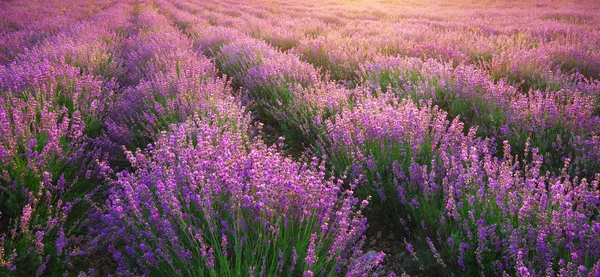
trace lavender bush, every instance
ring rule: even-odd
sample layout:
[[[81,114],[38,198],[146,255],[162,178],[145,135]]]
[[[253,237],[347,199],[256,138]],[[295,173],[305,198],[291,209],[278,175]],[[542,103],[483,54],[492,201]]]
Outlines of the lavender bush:
[[[111,247],[112,254],[119,263],[119,270],[168,275],[208,275],[212,276],[267,275],[335,275],[341,271],[340,265],[354,262],[361,255],[362,233],[367,226],[358,206],[359,200],[352,196],[352,191],[343,191],[335,179],[327,180],[322,168],[316,159],[307,164],[299,164],[280,155],[275,148],[266,146],[259,141],[246,142],[242,133],[220,129],[214,122],[197,119],[179,125],[173,125],[171,131],[164,133],[154,145],[143,152],[127,152],[133,171],[124,171],[118,174],[112,185],[104,221],[112,224],[106,231],[122,240]],[[352,265],[357,272],[368,272],[375,264]],[[121,244],[125,244],[125,252],[116,248]],[[362,209],[368,203],[363,200]]]
[[[89,136],[97,132],[97,122],[102,120],[105,112],[101,102],[111,98],[112,91],[102,86],[102,82],[90,75],[80,75],[77,69],[67,65],[56,64],[46,61],[42,63],[13,63],[10,67],[0,67],[3,94],[0,100],[0,113],[1,127],[0,154],[2,176],[0,196],[2,205],[1,256],[5,274],[43,274],[49,264],[64,263],[68,239],[64,236],[70,230],[68,216],[80,199],[95,189],[91,182],[102,168],[98,164],[105,156],[90,144]]]
[[[600,174],[591,180],[574,178],[565,174],[570,164],[566,159],[562,175],[554,177],[544,176],[541,167],[544,161],[537,149],[529,149],[529,139],[523,161],[510,155],[510,147],[506,141],[503,160],[492,156],[486,142],[476,139],[474,128],[464,135],[462,124],[456,120],[447,122],[445,112],[427,105],[420,107],[406,100],[399,103],[393,96],[383,95],[377,98],[365,100],[350,111],[345,111],[327,124],[331,146],[331,158],[335,168],[346,169],[351,183],[359,183],[359,193],[377,196],[384,204],[382,209],[396,212],[401,218],[407,231],[425,239],[442,272],[450,273],[455,270],[463,273],[500,275],[527,272],[531,274],[560,274],[577,275],[596,266],[598,254],[595,247],[577,248],[575,241],[590,245],[597,245],[600,224],[597,213],[600,197],[597,190]],[[572,232],[574,225],[578,231]]]

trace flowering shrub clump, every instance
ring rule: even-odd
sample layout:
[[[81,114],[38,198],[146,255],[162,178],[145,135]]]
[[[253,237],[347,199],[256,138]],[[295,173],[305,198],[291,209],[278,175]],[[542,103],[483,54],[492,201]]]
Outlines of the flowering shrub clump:
[[[458,117],[469,127],[477,126],[478,136],[496,139],[498,151],[502,152],[502,141],[506,140],[522,155],[526,139],[531,137],[530,146],[537,148],[545,157],[545,168],[559,173],[562,168],[565,158],[571,159],[572,169],[576,174],[588,174],[598,167],[597,160],[585,158],[576,152],[596,152],[590,146],[597,135],[600,119],[594,111],[596,106],[594,96],[582,91],[567,89],[556,91],[538,91],[521,92],[503,82],[493,82],[487,73],[473,66],[461,66],[453,67],[448,63],[441,63],[432,59],[425,61],[416,58],[396,57],[379,57],[361,68],[362,83],[374,92],[392,92],[400,98],[412,98],[415,102],[429,101],[446,111],[451,118]]]
[[[357,272],[368,272],[378,262],[357,265],[361,252],[362,234],[366,227],[366,220],[361,214],[358,202],[351,191],[343,190],[335,179],[326,179],[324,169],[316,159],[304,164],[294,162],[277,153],[276,148],[266,146],[259,141],[246,142],[241,133],[219,128],[214,122],[197,119],[182,124],[172,126],[171,130],[162,134],[156,143],[144,151],[126,152],[133,170],[120,172],[114,181],[107,204],[108,211],[103,220],[111,223],[111,234],[123,240],[110,247],[112,254],[117,260],[121,270],[150,271],[168,275],[173,274],[222,276],[227,275],[291,275],[302,274],[335,275],[341,271],[339,265],[351,263]],[[117,251],[118,244],[125,244],[125,251]]]
[[[458,118],[451,122],[446,119],[446,113],[428,105],[419,106],[408,100],[401,101],[385,93],[377,98],[367,98],[351,110],[344,111],[327,123],[333,165],[340,170],[346,169],[351,182],[359,184],[357,190],[366,195],[378,195],[379,200],[385,202],[382,209],[395,211],[404,219],[406,231],[425,240],[432,253],[442,271],[455,267],[459,272],[474,274],[486,272],[496,275],[526,272],[533,274],[561,274],[576,275],[589,270],[598,271],[597,259],[584,257],[598,257],[597,247],[587,247],[600,244],[598,212],[600,207],[599,174],[591,179],[572,178],[566,173],[570,165],[566,159],[561,175],[554,177],[544,175],[542,170],[543,158],[536,149],[530,149],[527,140],[524,160],[512,156],[509,144],[505,142],[504,156],[501,160],[491,155],[487,142],[476,139],[474,128],[466,136]],[[433,231],[427,226],[436,226]]]
[[[0,250],[2,263],[9,272],[22,268],[31,274],[43,274],[48,263],[64,262],[64,258],[50,259],[56,254],[60,258],[68,242],[65,236],[68,215],[80,197],[94,189],[88,182],[102,169],[97,162],[105,156],[90,144],[89,136],[97,132],[95,122],[102,119],[105,113],[102,102],[111,97],[112,91],[91,75],[80,75],[78,70],[70,66],[44,62],[42,63],[14,63],[7,67],[0,67],[1,90],[3,94],[0,100],[0,170],[1,174],[0,187],[1,218],[2,222]]]

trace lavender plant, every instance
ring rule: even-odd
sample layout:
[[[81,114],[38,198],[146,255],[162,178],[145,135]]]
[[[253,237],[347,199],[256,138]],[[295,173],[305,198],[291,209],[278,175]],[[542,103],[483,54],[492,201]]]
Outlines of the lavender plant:
[[[346,172],[352,183],[357,183],[358,194],[378,196],[381,210],[394,211],[416,242],[420,241],[431,249],[415,255],[433,255],[430,260],[436,261],[437,268],[433,272],[464,274],[522,274],[525,270],[531,274],[579,274],[595,270],[598,254],[595,247],[586,247],[598,243],[598,176],[590,180],[570,177],[566,172],[569,166],[567,159],[561,175],[554,177],[542,174],[543,159],[536,148],[529,150],[529,140],[526,145],[525,156],[522,161],[510,155],[510,147],[506,141],[503,160],[492,156],[487,143],[476,138],[474,128],[464,135],[462,124],[457,120],[447,122],[445,112],[430,106],[418,107],[410,101],[399,101],[387,93],[377,98],[368,98],[351,110],[344,111],[327,123],[331,148],[330,156],[335,168]],[[564,235],[576,224],[581,232]],[[581,242],[585,244],[573,243],[570,239]],[[429,263],[428,270],[436,267]]]
[[[355,261],[361,254],[362,234],[366,227],[366,222],[360,211],[368,202],[360,204],[350,191],[343,190],[335,179],[325,179],[324,169],[316,159],[304,164],[294,162],[278,153],[276,148],[266,146],[259,140],[246,143],[242,133],[220,128],[212,120],[197,119],[173,127],[170,131],[162,134],[157,142],[146,151],[126,152],[134,170],[119,173],[114,181],[107,205],[108,210],[103,222],[110,222],[110,227],[103,231],[108,236],[116,235],[119,240],[110,249],[122,272],[143,272],[160,275],[198,275],[219,276],[262,275],[338,275],[344,266],[351,262],[353,270],[366,273],[376,267],[383,254],[372,262]]]
[[[69,213],[84,195],[93,191],[90,182],[101,169],[95,162],[104,158],[103,153],[94,149],[88,141],[89,134],[96,132],[87,124],[103,118],[103,107],[97,102],[110,98],[111,90],[105,90],[93,76],[79,74],[75,68],[65,65],[58,65],[47,62],[39,64],[25,63],[0,68],[3,94],[0,100],[1,137],[0,142],[0,169],[3,177],[0,182],[1,216],[2,221],[0,250],[1,272],[10,275],[24,274],[43,275],[50,264],[62,268],[66,260],[68,241],[64,234],[70,233],[73,222],[68,220]]]

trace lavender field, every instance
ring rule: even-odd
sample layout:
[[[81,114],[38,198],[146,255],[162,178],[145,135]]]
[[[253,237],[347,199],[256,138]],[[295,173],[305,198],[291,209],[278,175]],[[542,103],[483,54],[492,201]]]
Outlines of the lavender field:
[[[0,276],[539,276],[600,276],[600,3],[595,0],[568,1],[372,0],[33,0],[0,0]]]

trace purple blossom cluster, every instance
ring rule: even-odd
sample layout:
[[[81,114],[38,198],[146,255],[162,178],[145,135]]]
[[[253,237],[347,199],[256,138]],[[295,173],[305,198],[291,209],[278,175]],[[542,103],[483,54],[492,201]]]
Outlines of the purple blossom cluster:
[[[475,138],[475,128],[466,135],[458,118],[451,122],[446,119],[446,113],[430,105],[419,106],[408,100],[400,101],[387,93],[376,98],[367,98],[350,110],[344,111],[326,123],[331,147],[330,158],[336,167],[347,168],[351,182],[365,187],[370,195],[378,195],[381,201],[391,201],[402,207],[399,211],[414,227],[410,232],[428,233],[426,226],[435,226],[439,230],[455,230],[446,237],[436,233],[439,241],[451,240],[451,244],[442,243],[445,252],[460,254],[455,262],[465,271],[464,264],[467,255],[479,268],[469,268],[472,273],[492,264],[494,274],[509,274],[520,267],[533,274],[555,275],[560,274],[577,275],[583,266],[588,270],[597,271],[597,258],[577,259],[563,255],[564,251],[583,257],[598,257],[597,246],[599,241],[597,214],[600,197],[598,190],[599,175],[592,179],[572,177],[566,173],[570,163],[567,158],[561,175],[552,176],[542,171],[543,158],[536,149],[527,149],[522,160],[512,156],[510,146],[505,142],[504,157],[500,159],[492,155],[488,142]],[[444,261],[433,240],[425,238],[439,264],[445,268],[451,258]]]
[[[108,212],[102,219],[111,227],[102,231],[123,239],[127,247],[123,252],[111,247],[113,255],[119,263],[119,270],[138,269],[142,272],[153,270],[167,274],[181,273],[185,275],[219,275],[223,274],[244,275],[255,273],[274,275],[279,271],[308,273],[318,260],[321,264],[319,272],[336,271],[336,265],[357,257],[361,252],[352,245],[362,241],[361,236],[366,227],[366,220],[358,209],[358,199],[352,196],[352,191],[344,191],[335,179],[326,179],[323,166],[317,159],[301,164],[284,157],[274,148],[255,140],[248,141],[243,133],[223,130],[214,121],[197,118],[179,125],[173,125],[170,131],[163,133],[155,143],[145,151],[126,152],[133,170],[120,172],[112,184],[107,204]],[[281,260],[263,260],[274,254],[279,255]],[[293,253],[307,256],[291,259]],[[305,231],[294,233],[295,227]],[[128,266],[129,261],[140,267]],[[310,238],[310,244],[300,243]]]
[[[520,92],[517,88],[502,81],[494,83],[489,73],[471,65],[461,65],[454,67],[448,63],[441,63],[432,59],[425,61],[416,58],[396,57],[380,57],[366,64],[360,69],[361,83],[375,92],[392,92],[402,98],[410,98],[416,101],[430,101],[446,110],[452,118],[459,116],[467,126],[478,126],[478,135],[495,139],[498,143],[508,139],[513,147],[523,149],[526,139],[530,136],[532,145],[540,150],[552,168],[561,170],[565,158],[571,159],[575,172],[587,174],[598,167],[594,142],[597,137],[600,117],[595,112],[597,104],[594,96],[584,89],[568,88],[556,91],[538,91]]]
[[[227,114],[214,112],[221,105],[234,105],[229,87],[225,80],[217,77],[216,69],[208,59],[194,51],[190,40],[179,32],[161,15],[147,9],[140,10],[138,15],[132,19],[133,23],[128,28],[137,29],[136,33],[122,42],[115,58],[123,67],[121,74],[116,76],[123,88],[112,103],[106,124],[107,135],[111,142],[131,148],[144,147],[161,131],[167,129],[169,124],[182,122],[195,114],[202,113],[208,116],[221,116],[224,120]],[[234,121],[236,115],[230,115]]]

